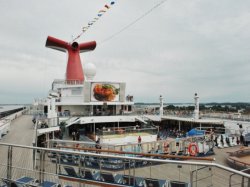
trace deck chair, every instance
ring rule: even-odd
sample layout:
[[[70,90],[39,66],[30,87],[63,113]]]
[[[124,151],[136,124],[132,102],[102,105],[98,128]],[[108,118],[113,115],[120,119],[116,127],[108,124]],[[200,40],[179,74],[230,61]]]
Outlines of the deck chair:
[[[170,181],[169,186],[170,187],[188,187],[189,185],[189,184],[184,182],[178,181]]]
[[[83,170],[81,171],[82,173],[83,178],[82,176],[82,178],[90,180],[100,180],[101,177],[100,172],[95,172],[93,173],[89,170]]]
[[[91,164],[93,168],[100,168],[100,166],[98,162],[96,161],[97,162],[93,161],[92,160]]]
[[[24,185],[35,181],[33,178],[24,176],[25,177],[22,177],[18,179],[17,179],[14,181],[18,184],[24,184]]]
[[[169,181],[168,180],[158,179],[158,180],[160,187],[168,187],[168,183]]]
[[[110,173],[102,172],[101,172],[100,176],[101,174],[101,179],[105,182],[112,183],[116,183],[114,176]]]
[[[43,181],[45,182],[41,183],[41,187],[61,187],[61,185],[50,181]]]
[[[2,180],[4,183],[5,184],[0,187],[9,187],[7,186],[14,187],[19,187],[15,182],[7,179],[2,179]]]
[[[65,166],[64,165],[64,169],[68,175],[68,176],[76,178],[79,177],[74,168],[73,167]]]
[[[146,186],[149,187],[160,187],[159,181],[156,179],[152,179],[149,178],[145,179]]]
[[[168,183],[167,184],[167,180],[158,179],[154,179],[149,178],[145,179],[146,186],[149,187],[151,186],[156,187],[166,187]]]
[[[119,174],[114,174],[114,180],[115,180],[117,184],[122,184],[123,180],[122,182],[123,175]]]
[[[10,180],[12,181],[5,179],[3,179],[3,182],[6,183],[7,187],[8,186],[9,182],[11,187],[16,187],[25,186],[30,184],[31,186],[31,183],[35,181],[33,178],[24,176],[25,177],[22,177],[18,179],[14,180]]]
[[[90,170],[84,170],[83,172],[82,170],[82,175],[84,179],[94,180],[94,178]]]
[[[141,177],[135,177],[135,186],[138,187],[144,187],[144,183],[145,179]]]
[[[134,186],[134,183],[136,186],[136,182],[133,177],[133,176],[124,175],[122,179],[123,180],[123,184],[126,185],[130,186]]]

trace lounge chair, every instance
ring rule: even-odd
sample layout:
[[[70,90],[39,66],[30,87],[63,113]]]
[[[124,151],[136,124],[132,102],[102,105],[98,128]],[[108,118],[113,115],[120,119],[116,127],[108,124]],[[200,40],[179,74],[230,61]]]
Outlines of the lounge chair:
[[[132,176],[124,175],[123,177],[122,175],[122,180],[124,185],[131,186],[139,187],[144,186],[143,183],[144,179],[140,177],[135,177],[135,178]]]
[[[18,179],[14,180],[2,179],[2,181],[7,185],[2,186],[4,187],[5,186],[7,187],[8,185],[9,183],[11,187],[16,187],[25,186],[29,184],[31,185],[33,181],[34,182],[35,182],[35,178],[34,180],[33,178],[24,176],[25,177],[22,177]]]
[[[163,187],[167,186],[167,181],[166,180],[158,179],[154,179],[149,178],[145,179],[146,186],[149,187],[151,186],[156,187]]]
[[[17,179],[14,181],[18,184],[25,184],[23,185],[34,182],[36,180],[34,179],[33,178],[24,176],[25,177],[22,177],[18,179]]]
[[[184,182],[178,181],[170,181],[169,186],[170,187],[188,187],[189,185],[189,184]]]
[[[160,185],[157,179],[152,179],[146,178],[148,179],[145,179],[146,186],[149,187],[160,187]]]
[[[77,178],[79,177],[74,168],[73,167],[65,166],[64,165],[64,169],[68,175],[68,176],[72,177]]]
[[[144,187],[144,183],[145,179],[141,177],[135,177],[136,185],[136,187]]]
[[[123,184],[130,186],[133,186],[135,183],[135,181],[133,177],[131,176],[123,176],[122,181],[123,179]]]
[[[82,178],[90,180],[100,180],[100,172],[96,172],[92,174],[93,173],[89,170],[82,170],[82,175],[83,177]]]
[[[100,175],[101,175],[101,179],[105,182],[112,183],[117,183],[120,181],[116,181],[114,177],[111,173],[102,172]]]
[[[49,181],[45,181],[41,183],[41,187],[61,187],[61,185],[60,184]]]
[[[14,187],[18,187],[18,185],[13,181],[6,179],[2,179],[2,180],[4,184],[5,185],[1,185],[1,187],[9,187],[7,186]]]

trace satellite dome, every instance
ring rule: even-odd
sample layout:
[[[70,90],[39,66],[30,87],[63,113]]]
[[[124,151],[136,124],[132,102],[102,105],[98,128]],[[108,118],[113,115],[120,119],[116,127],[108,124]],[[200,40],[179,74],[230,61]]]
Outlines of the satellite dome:
[[[86,75],[87,80],[93,80],[94,76],[95,78],[96,72],[96,66],[92,63],[87,63],[84,68],[85,72],[85,77]]]

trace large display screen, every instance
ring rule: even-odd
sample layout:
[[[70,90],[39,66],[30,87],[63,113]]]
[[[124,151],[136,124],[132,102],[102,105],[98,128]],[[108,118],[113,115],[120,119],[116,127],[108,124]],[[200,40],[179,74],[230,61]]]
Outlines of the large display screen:
[[[120,84],[116,83],[98,83],[96,82],[91,84],[91,101],[104,101],[106,102],[119,101],[120,93]]]

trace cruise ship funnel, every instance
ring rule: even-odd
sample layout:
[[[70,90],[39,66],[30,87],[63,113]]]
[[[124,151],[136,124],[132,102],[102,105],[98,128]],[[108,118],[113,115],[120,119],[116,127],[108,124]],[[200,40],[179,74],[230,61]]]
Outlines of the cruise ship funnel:
[[[66,73],[66,79],[67,83],[83,82],[84,80],[84,72],[82,66],[80,57],[80,53],[89,51],[94,50],[96,46],[96,42],[95,41],[87,42],[79,44],[76,42],[71,43],[49,36],[48,37],[45,46],[54,49],[64,52],[68,52],[68,59]]]

